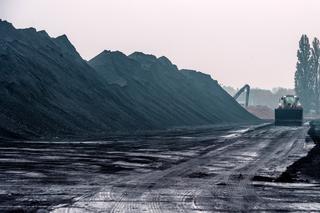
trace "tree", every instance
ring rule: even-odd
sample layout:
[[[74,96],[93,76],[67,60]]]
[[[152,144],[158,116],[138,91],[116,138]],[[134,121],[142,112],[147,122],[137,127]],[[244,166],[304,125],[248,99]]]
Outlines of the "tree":
[[[318,39],[316,38],[315,37],[312,43],[311,58],[311,70],[314,83],[313,87],[314,99],[314,107],[319,114],[320,108],[320,67],[319,62],[320,64],[320,43]]]
[[[295,79],[295,89],[296,93],[300,98],[301,102],[306,110],[307,111],[311,110],[312,104],[312,98],[314,93],[313,86],[311,71],[311,49],[308,37],[306,35],[302,35],[302,36],[299,42],[299,49],[297,53],[298,61],[296,66]]]

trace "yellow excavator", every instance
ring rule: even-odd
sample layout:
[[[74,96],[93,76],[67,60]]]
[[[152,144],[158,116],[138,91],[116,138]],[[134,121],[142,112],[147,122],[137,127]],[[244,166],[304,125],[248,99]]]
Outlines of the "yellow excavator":
[[[287,96],[282,96],[280,99],[278,108],[275,109],[275,125],[288,125],[301,126],[303,123],[303,108],[299,100],[299,97],[292,95],[285,95]]]

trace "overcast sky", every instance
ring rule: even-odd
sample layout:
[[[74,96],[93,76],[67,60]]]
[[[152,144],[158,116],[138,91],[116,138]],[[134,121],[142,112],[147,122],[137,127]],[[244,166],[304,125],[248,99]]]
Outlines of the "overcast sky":
[[[0,0],[0,18],[7,20],[19,28],[34,27],[38,30],[45,29],[53,38],[65,33],[84,59],[90,59],[103,50],[120,50],[126,54],[130,54],[135,51],[140,51],[158,56],[165,55],[180,68],[195,69],[209,74],[222,84],[238,87],[248,83],[253,87],[269,88],[276,87],[293,87],[293,79],[296,61],[296,53],[299,39],[303,33],[312,38],[316,36],[320,37],[320,0],[314,0],[86,0]]]

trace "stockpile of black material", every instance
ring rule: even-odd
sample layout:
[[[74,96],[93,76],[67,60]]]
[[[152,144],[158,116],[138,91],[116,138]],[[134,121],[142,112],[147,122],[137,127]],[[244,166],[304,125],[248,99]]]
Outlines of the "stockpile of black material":
[[[308,133],[312,139],[316,144],[319,144],[320,140],[320,120],[314,120],[310,122],[310,128],[308,132]]]
[[[13,136],[17,138],[81,138],[100,137],[115,131],[127,131],[161,129],[180,126],[194,126],[224,123],[245,122],[258,122],[258,119],[250,114],[238,104],[209,76],[199,72],[187,70],[180,70],[165,57],[156,58],[155,56],[137,53],[127,56],[119,52],[103,52],[88,62],[83,60],[65,35],[53,39],[44,31],[37,31],[33,28],[23,29],[16,29],[9,23],[5,21],[0,21],[0,96],[0,133],[5,139]]]
[[[319,182],[320,180],[320,120],[315,120],[310,122],[310,128],[308,132],[309,135],[312,141],[316,144],[314,148],[308,153],[308,155],[300,159],[290,166],[287,169],[278,179],[278,181],[283,182],[298,182],[302,181],[307,182],[315,182],[313,181]]]

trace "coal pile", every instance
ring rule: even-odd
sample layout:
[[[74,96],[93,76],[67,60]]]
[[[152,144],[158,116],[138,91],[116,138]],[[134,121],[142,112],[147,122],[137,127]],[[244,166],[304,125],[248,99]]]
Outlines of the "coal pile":
[[[168,58],[137,53],[127,56],[120,52],[113,52],[105,51],[88,62],[83,60],[65,34],[54,39],[44,31],[38,31],[34,28],[22,29],[15,29],[12,24],[5,21],[0,21],[0,96],[0,133],[3,138],[42,139],[52,139],[59,140],[71,138],[99,138],[114,132],[127,132],[141,130],[148,130],[230,123],[259,122],[257,118],[246,111],[230,96],[208,75],[196,71],[186,70],[180,70]]]
[[[278,179],[277,181],[284,182],[319,182],[320,180],[320,124],[320,120],[314,120],[310,122],[310,128],[308,132],[309,135],[312,141],[308,141],[310,142],[314,142],[316,144],[314,148],[308,153],[308,155],[300,159],[290,166],[287,169]]]

